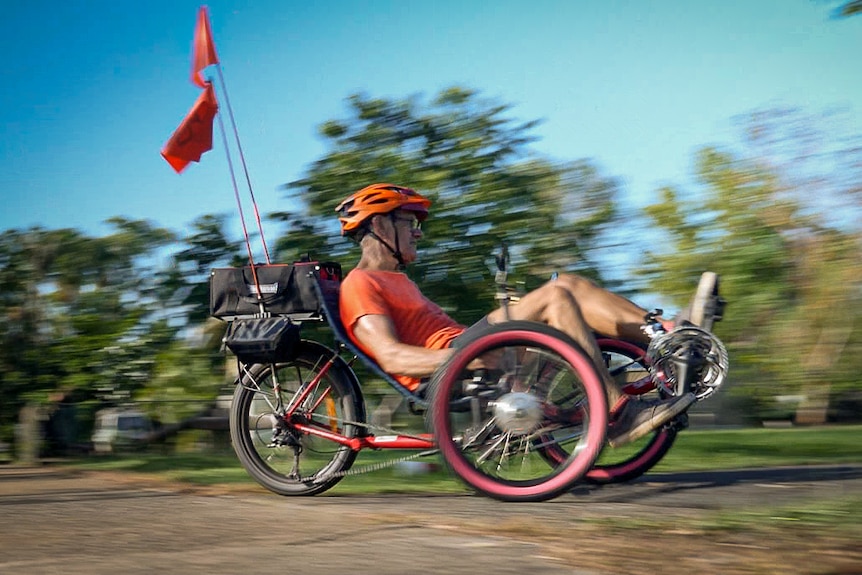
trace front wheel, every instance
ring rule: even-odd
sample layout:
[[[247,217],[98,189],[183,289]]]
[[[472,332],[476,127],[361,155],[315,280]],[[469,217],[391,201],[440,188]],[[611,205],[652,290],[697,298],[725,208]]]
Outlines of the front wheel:
[[[262,486],[280,495],[315,495],[333,487],[354,462],[357,452],[346,446],[319,436],[301,432],[293,426],[285,415],[289,407],[294,415],[307,425],[320,427],[321,431],[350,438],[360,434],[359,424],[364,423],[364,405],[361,394],[350,369],[334,352],[321,344],[303,340],[294,360],[274,365],[253,365],[238,380],[231,407],[230,429],[233,446],[242,466]],[[298,405],[294,406],[301,394],[308,392]]]
[[[568,335],[543,324],[513,321],[494,325],[463,343],[460,350],[438,371],[431,383],[428,417],[443,459],[459,478],[476,491],[497,499],[509,501],[540,501],[555,497],[569,490],[591,467],[603,448],[607,424],[607,402],[603,384],[590,359]],[[542,453],[551,447],[567,454],[559,464],[551,464]]]

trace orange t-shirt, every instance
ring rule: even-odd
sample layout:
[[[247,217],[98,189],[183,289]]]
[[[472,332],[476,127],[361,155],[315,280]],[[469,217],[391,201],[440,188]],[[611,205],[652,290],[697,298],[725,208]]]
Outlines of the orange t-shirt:
[[[343,280],[340,290],[340,314],[342,322],[350,338],[367,354],[372,354],[357,341],[353,331],[357,321],[364,315],[385,315],[391,319],[398,339],[406,344],[433,349],[442,349],[448,347],[451,341],[463,332],[465,327],[451,318],[437,305],[424,296],[414,282],[401,272],[378,271],[354,269]],[[419,378],[394,374],[396,380],[409,389],[415,390],[420,382]]]

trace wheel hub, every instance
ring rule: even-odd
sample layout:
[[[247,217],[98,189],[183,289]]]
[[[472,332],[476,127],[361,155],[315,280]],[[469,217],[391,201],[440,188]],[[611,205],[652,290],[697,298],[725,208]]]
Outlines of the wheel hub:
[[[493,403],[493,411],[497,426],[505,432],[517,435],[525,435],[539,427],[543,417],[543,413],[540,402],[534,395],[523,392],[512,392],[504,395]]]

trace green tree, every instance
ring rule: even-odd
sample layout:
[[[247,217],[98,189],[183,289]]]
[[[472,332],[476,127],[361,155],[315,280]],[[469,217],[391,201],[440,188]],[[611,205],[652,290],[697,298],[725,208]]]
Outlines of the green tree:
[[[662,201],[646,209],[648,214],[669,236],[668,249],[648,255],[645,268],[653,287],[675,295],[681,304],[701,269],[708,266],[723,274],[723,291],[731,304],[725,321],[716,328],[728,344],[733,357],[733,379],[745,388],[740,390],[766,403],[774,396],[800,392],[810,400],[802,406],[813,409],[819,401],[819,420],[823,420],[829,390],[837,393],[858,388],[862,289],[860,246],[860,150],[858,137],[838,137],[825,118],[817,121],[794,110],[772,110],[753,113],[745,119],[742,152],[707,147],[698,154],[697,171],[703,188],[683,202],[683,193],[670,187],[661,191]]]
[[[862,13],[862,0],[842,0],[842,1],[836,3],[838,4],[833,10],[833,15],[838,18],[845,18]],[[837,2],[829,0],[834,4]]]
[[[209,277],[212,269],[218,267],[241,266],[249,264],[242,241],[231,240],[226,230],[227,216],[207,214],[197,218],[191,223],[192,232],[179,242],[168,267],[159,271],[159,290],[164,308],[172,323],[183,328],[169,344],[156,349],[150,358],[152,365],[147,382],[136,391],[135,399],[148,402],[150,412],[163,422],[177,424],[185,418],[206,409],[215,398],[225,379],[225,357],[220,348],[226,324],[209,316]]]
[[[173,241],[173,233],[145,222],[116,218],[109,221],[115,231],[101,238],[92,238],[73,230],[8,230],[0,236],[0,383],[0,424],[6,434],[26,398],[44,399],[50,391],[80,392],[87,396],[121,390],[129,392],[145,383],[152,351],[172,340],[175,331],[160,318],[153,259],[155,251]]]
[[[199,217],[191,224],[192,233],[183,239],[179,250],[174,254],[171,267],[160,271],[158,287],[166,308],[178,314],[181,321],[198,324],[209,318],[209,286],[208,279],[212,269],[218,267],[238,266],[247,265],[248,261],[242,254],[242,242],[230,240],[225,230],[226,216],[208,214]]]
[[[493,255],[504,240],[511,246],[514,275],[529,283],[547,278],[552,271],[576,271],[601,279],[590,256],[599,246],[600,231],[615,222],[618,186],[615,180],[603,175],[586,160],[560,165],[538,155],[529,146],[536,138],[531,132],[538,122],[519,122],[509,116],[509,106],[481,98],[476,92],[456,87],[441,91],[428,105],[418,97],[395,101],[354,94],[348,100],[348,119],[326,121],[319,129],[329,150],[310,167],[306,176],[286,186],[297,210],[277,215],[289,227],[277,246],[281,258],[311,252],[352,264],[358,256],[354,247],[340,238],[333,207],[350,193],[373,182],[389,182],[416,188],[433,199],[432,216],[423,227],[422,256],[409,272],[428,295],[466,323],[477,319],[493,307]]]
[[[218,350],[224,323],[208,319],[208,278],[211,267],[243,264],[241,244],[228,239],[224,217],[207,215],[193,222],[193,234],[179,242],[173,233],[147,222],[115,218],[108,221],[113,230],[103,237],[90,237],[75,230],[9,230],[0,235],[0,436],[11,437],[12,424],[25,401],[46,402],[50,395],[115,402],[139,398],[173,401],[179,397],[213,400],[224,377],[224,359]],[[182,406],[173,415],[184,414]]]

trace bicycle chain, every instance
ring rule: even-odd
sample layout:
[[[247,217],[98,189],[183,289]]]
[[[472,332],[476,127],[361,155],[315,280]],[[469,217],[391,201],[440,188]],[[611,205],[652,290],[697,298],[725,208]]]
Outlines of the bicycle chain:
[[[432,449],[414,454],[362,466],[352,467],[347,470],[327,475],[327,479],[339,477],[358,475],[375,471],[391,467],[403,462],[413,460],[422,457],[432,455],[437,453],[438,449]]]
[[[439,450],[435,448],[418,452],[413,454],[361,466],[352,467],[349,469],[335,473],[327,474],[326,479],[327,480],[337,477],[342,477],[363,474],[376,471],[395,466],[400,463],[436,454]],[[350,421],[339,419],[335,419],[340,425],[352,425],[362,428],[370,432],[375,432],[379,435],[398,435],[408,437],[418,437],[404,434],[392,429],[361,422]]]
[[[326,479],[367,473],[391,467],[399,463],[438,453],[439,449],[433,449],[422,451],[409,455],[362,466],[352,467],[346,470],[331,474],[327,474]],[[351,421],[337,418],[334,420],[341,425],[352,425],[367,430],[365,431],[376,432],[380,435],[405,435],[395,430],[362,422]],[[251,391],[259,391],[254,388],[248,387]],[[418,438],[417,436],[406,435],[406,437],[411,437]],[[328,416],[327,420],[332,421]]]

